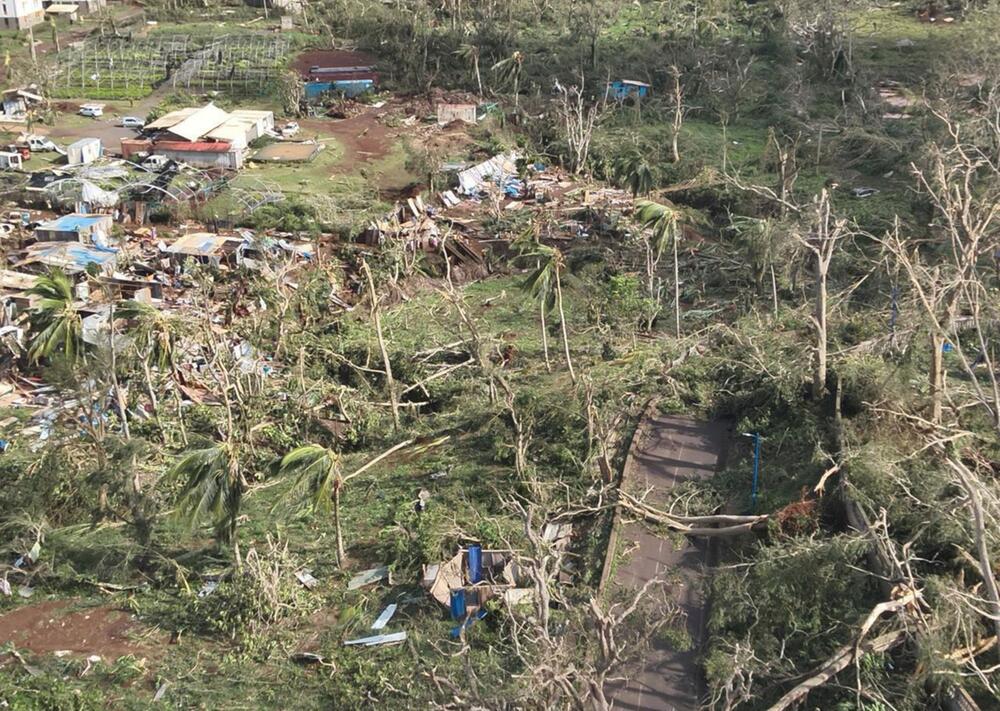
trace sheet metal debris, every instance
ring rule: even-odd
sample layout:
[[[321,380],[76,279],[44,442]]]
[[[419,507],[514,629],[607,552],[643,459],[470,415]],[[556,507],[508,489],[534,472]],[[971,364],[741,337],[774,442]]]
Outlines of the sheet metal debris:
[[[348,590],[354,590],[384,580],[389,581],[390,575],[388,567],[384,566],[379,567],[363,571],[352,578],[348,584]]]
[[[378,646],[390,644],[397,644],[406,640],[407,636],[406,631],[385,634],[344,641],[344,646]]]
[[[384,628],[393,617],[397,609],[397,604],[393,603],[388,605],[382,612],[373,624],[372,623],[371,629],[376,630],[380,630]]]

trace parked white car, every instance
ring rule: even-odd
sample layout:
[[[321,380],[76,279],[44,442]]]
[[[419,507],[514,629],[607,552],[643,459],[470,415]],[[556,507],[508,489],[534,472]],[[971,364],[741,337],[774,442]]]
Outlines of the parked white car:
[[[286,138],[290,138],[295,136],[301,131],[299,124],[296,122],[288,122],[281,130],[281,136]]]
[[[123,128],[136,129],[140,129],[144,127],[145,123],[144,119],[132,116],[126,116],[121,119],[121,125]]]
[[[103,116],[104,104],[82,104],[78,113],[81,115],[95,118]]]
[[[58,149],[55,143],[46,137],[35,135],[30,135],[25,137],[24,142],[32,152],[37,152],[54,151]]]

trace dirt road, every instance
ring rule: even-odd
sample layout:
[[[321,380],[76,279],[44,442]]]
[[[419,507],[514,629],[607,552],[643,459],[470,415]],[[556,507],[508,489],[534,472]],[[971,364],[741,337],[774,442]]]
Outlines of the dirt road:
[[[647,656],[645,667],[625,685],[608,689],[615,710],[694,711],[700,708],[705,689],[698,658],[704,637],[705,614],[702,583],[708,559],[707,542],[678,538],[676,542],[652,534],[640,523],[628,523],[618,531],[619,548],[630,552],[615,571],[614,585],[640,588],[645,582],[666,571],[673,595],[686,617],[687,632],[693,644],[688,651],[677,651],[662,643],[657,643]],[[654,412],[643,424],[625,469],[622,486],[632,493],[651,489],[650,503],[662,502],[671,488],[688,481],[708,479],[714,475],[729,435],[725,423],[702,423],[688,418],[658,414]]]

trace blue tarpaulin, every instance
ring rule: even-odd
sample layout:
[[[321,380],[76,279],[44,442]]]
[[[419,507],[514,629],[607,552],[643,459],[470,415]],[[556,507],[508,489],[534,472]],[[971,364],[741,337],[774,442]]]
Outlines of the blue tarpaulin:
[[[364,93],[373,88],[374,82],[370,79],[360,79],[358,80],[343,80],[319,82],[308,82],[304,85],[306,98],[313,99],[326,92],[342,92],[349,97],[353,97]]]

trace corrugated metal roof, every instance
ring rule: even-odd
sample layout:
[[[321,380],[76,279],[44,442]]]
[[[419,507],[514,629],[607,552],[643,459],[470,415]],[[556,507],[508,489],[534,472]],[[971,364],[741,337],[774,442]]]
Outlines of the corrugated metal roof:
[[[168,129],[169,132],[188,141],[197,141],[229,119],[230,115],[222,109],[211,103],[196,111]]]
[[[240,238],[207,233],[192,233],[181,237],[167,247],[167,251],[174,254],[181,254],[207,256],[219,253],[229,243],[242,243]]]
[[[196,142],[174,141],[157,141],[152,146],[152,150],[157,151],[161,151],[215,153],[228,153],[231,149],[231,144],[227,142]]]
[[[89,264],[96,264],[102,266],[117,261],[118,250],[104,249],[73,242],[56,242],[54,243],[37,243],[28,248],[29,256],[28,261],[37,261],[50,266],[66,267],[84,270]]]
[[[68,232],[86,228],[104,221],[110,221],[110,217],[105,215],[93,215],[75,214],[66,215],[51,221],[39,225],[37,229],[45,231],[61,231]]]
[[[146,124],[145,129],[161,130],[168,129],[174,126],[190,116],[200,109],[196,107],[191,107],[173,111],[166,114],[153,122]]]
[[[253,129],[255,122],[249,119],[242,119],[238,118],[231,118],[205,135],[205,137],[213,139],[229,141],[234,143],[246,145],[248,132]]]
[[[95,143],[100,145],[100,139],[96,138],[83,138],[71,144],[68,148],[71,149],[82,148],[88,145]]]

